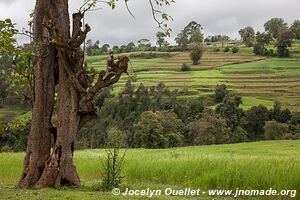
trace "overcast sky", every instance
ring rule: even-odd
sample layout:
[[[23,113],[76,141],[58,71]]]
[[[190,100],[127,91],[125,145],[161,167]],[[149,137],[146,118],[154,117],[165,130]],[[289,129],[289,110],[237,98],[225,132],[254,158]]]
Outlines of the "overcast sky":
[[[233,38],[239,38],[238,33],[239,29],[249,25],[255,28],[255,30],[263,30],[263,26],[264,22],[273,17],[281,17],[290,24],[294,19],[300,19],[300,0],[176,0],[176,3],[164,10],[173,17],[174,21],[169,24],[173,30],[172,37],[168,40],[172,41],[177,33],[187,24],[193,19],[202,25],[205,36],[219,34],[224,34]],[[93,40],[100,40],[100,44],[107,43],[114,45],[126,44],[131,41],[136,41],[143,38],[147,38],[155,42],[155,35],[158,30],[157,25],[152,17],[148,0],[129,0],[129,6],[135,16],[135,19],[131,17],[121,2],[116,9],[112,10],[103,5],[103,9],[87,13],[86,21],[92,27],[92,31],[87,37]],[[19,30],[26,28],[29,15],[34,7],[35,0],[0,0],[0,19],[11,18],[16,23]],[[80,6],[83,0],[70,0],[70,13],[75,12]],[[19,44],[27,41],[27,38],[18,37]]]

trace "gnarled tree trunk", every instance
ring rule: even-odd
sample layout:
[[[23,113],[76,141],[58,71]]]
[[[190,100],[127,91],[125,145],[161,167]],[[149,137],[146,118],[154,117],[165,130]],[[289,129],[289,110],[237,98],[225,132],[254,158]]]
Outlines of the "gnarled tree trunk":
[[[56,49],[51,45],[41,47],[45,48],[46,56],[42,51],[35,56],[34,67],[34,87],[32,118],[32,122],[31,127],[24,164],[24,168],[18,186],[22,188],[34,186],[39,179],[44,169],[46,160],[48,159],[50,153],[51,137],[51,133],[53,129],[51,122],[51,119],[54,107],[54,97],[55,91],[54,74],[54,70],[57,66],[56,57]],[[45,38],[47,35],[41,24],[46,20],[46,14],[47,1],[41,2],[40,0],[36,5],[34,21],[34,32],[33,36],[36,43],[41,44],[45,43]]]
[[[88,25],[82,30],[82,20],[84,16],[84,12],[80,12],[73,14],[73,25],[72,36],[70,32],[70,22],[68,8],[68,0],[37,0],[36,4],[34,20],[34,39],[37,44],[42,44],[42,49],[38,52],[45,52],[40,55],[36,55],[36,61],[34,65],[35,81],[35,95],[33,107],[32,124],[25,160],[23,173],[18,186],[22,188],[35,186],[37,188],[68,185],[73,186],[79,186],[80,182],[76,168],[73,162],[73,154],[76,135],[85,123],[96,116],[96,109],[92,99],[98,91],[117,82],[123,73],[127,71],[129,58],[121,56],[115,64],[113,55],[108,63],[109,67],[109,72],[101,71],[98,79],[94,86],[92,85],[93,77],[88,75],[83,67],[84,59],[84,54],[80,47],[90,29]],[[58,119],[57,128],[53,127],[51,122],[54,106],[55,85],[59,86],[58,94],[59,98],[58,105]],[[50,154],[51,132],[55,137],[55,143],[51,156]]]

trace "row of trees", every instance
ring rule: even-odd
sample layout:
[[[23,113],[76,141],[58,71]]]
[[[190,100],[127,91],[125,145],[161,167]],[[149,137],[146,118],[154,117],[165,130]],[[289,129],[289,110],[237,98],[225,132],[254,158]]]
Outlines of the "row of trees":
[[[149,39],[142,39],[137,42],[137,46],[134,42],[130,42],[126,45],[117,46],[111,46],[108,44],[103,44],[101,47],[99,41],[94,42],[91,40],[87,40],[86,45],[86,53],[90,56],[95,55],[106,54],[110,51],[108,50],[112,50],[116,53],[120,53],[140,51],[157,51],[155,50],[164,51],[178,51],[187,50],[190,44],[201,43],[203,42],[203,35],[201,32],[202,28],[201,25],[194,21],[191,21],[177,36],[175,39],[177,46],[171,46],[166,39],[168,34],[160,31],[155,34],[157,39],[156,43],[159,47],[152,46]],[[216,35],[217,41],[219,39]]]
[[[231,94],[225,85],[217,85],[215,95],[211,98],[203,98],[186,100],[184,101],[177,98],[181,91],[171,91],[162,83],[149,88],[141,84],[136,90],[132,83],[128,81],[123,91],[117,95],[112,92],[112,88],[107,88],[96,97],[96,104],[99,109],[98,114],[99,117],[90,123],[80,131],[77,137],[76,147],[81,148],[97,148],[106,146],[108,134],[111,129],[116,129],[121,135],[123,143],[122,146],[133,147],[156,148],[163,148],[190,145],[217,144],[243,142],[267,139],[294,139],[299,138],[300,128],[300,113],[292,113],[287,109],[283,109],[280,103],[276,102],[271,110],[261,105],[252,107],[248,110],[244,110],[239,107],[242,102],[242,98]],[[29,129],[29,123],[17,121],[13,121],[7,124],[2,124],[0,130],[0,137],[2,142],[0,146],[3,150],[24,150]],[[205,105],[216,105],[216,109],[213,110]]]
[[[126,45],[117,46],[117,45],[111,47],[109,44],[103,44],[100,48],[100,42],[97,40],[94,44],[92,40],[87,40],[86,45],[86,52],[88,56],[91,56],[104,54],[108,54],[110,50],[112,50],[116,53],[122,53],[140,51],[155,51],[157,48],[155,46],[151,46],[150,41],[147,39],[142,39],[137,42],[138,43],[137,45],[133,42],[131,42]],[[162,32],[161,32],[159,33],[166,34]]]
[[[295,20],[289,28],[282,18],[272,18],[264,24],[265,32],[260,33],[260,32],[255,33],[254,29],[250,26],[244,28],[239,31],[239,33],[244,44],[248,47],[254,46],[254,53],[258,55],[267,56],[289,57],[290,53],[288,49],[292,44],[292,39],[300,39],[300,20]],[[273,41],[275,42],[275,46],[277,49],[276,54],[273,49],[268,50],[267,46]]]
[[[79,140],[82,143],[76,144],[81,148],[93,148],[105,146],[106,131],[113,127],[122,130],[126,141],[123,145],[131,147],[161,148],[185,145],[217,144],[222,143],[231,143],[266,139],[299,138],[300,126],[299,113],[292,113],[287,109],[283,109],[277,101],[273,108],[269,110],[264,105],[254,106],[250,109],[245,111],[238,107],[243,102],[241,97],[231,95],[224,84],[217,86],[215,96],[211,99],[192,99],[183,101],[178,99],[179,91],[171,91],[162,83],[156,86],[148,88],[141,84],[136,90],[130,81],[127,83],[123,91],[118,95],[113,95],[108,89],[97,97],[97,104],[101,109],[99,113],[100,118],[91,123],[80,133]],[[288,127],[288,129],[279,129],[284,131],[274,131],[277,136],[271,136],[270,132],[266,132],[271,125]],[[215,111],[204,107],[214,104],[218,104]]]
[[[166,39],[168,35],[164,32],[157,32],[156,36],[157,40],[156,42],[157,46],[152,46],[149,39],[141,39],[135,44],[134,42],[130,42],[126,45],[116,46],[111,46],[108,44],[99,45],[99,40],[94,43],[90,40],[87,40],[86,47],[86,53],[89,55],[94,55],[107,54],[110,49],[117,53],[141,51],[179,51],[188,50],[191,44],[205,42],[205,44],[210,45],[214,43],[221,43],[223,49],[226,42],[230,41],[230,37],[225,35],[219,35],[209,36],[204,39],[204,34],[200,31],[204,30],[201,25],[195,21],[192,21],[186,25],[175,38],[176,46],[170,45]],[[276,41],[276,46],[278,49],[278,56],[283,57],[288,56],[287,47],[291,46],[290,41],[293,39],[300,39],[300,20],[295,20],[289,27],[282,18],[272,18],[264,24],[265,32],[262,33],[256,32],[250,25],[238,31],[242,41],[247,47],[251,47],[255,46],[259,48],[255,53],[266,55],[271,54],[263,47],[272,41]],[[262,44],[261,41],[261,37],[266,37],[266,35],[271,38],[270,42],[266,41]]]

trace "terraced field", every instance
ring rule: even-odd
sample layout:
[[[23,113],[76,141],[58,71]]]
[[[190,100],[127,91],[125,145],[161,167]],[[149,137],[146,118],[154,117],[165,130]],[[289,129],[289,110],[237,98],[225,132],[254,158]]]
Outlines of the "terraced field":
[[[242,107],[246,109],[254,105],[262,104],[270,108],[273,104],[274,100],[278,100],[284,105],[294,110],[299,110],[300,100],[300,42],[296,42],[291,49],[292,57],[287,59],[269,58],[254,56],[249,48],[241,48],[241,52],[237,54],[205,51],[200,65],[195,66],[191,63],[188,52],[163,54],[158,58],[148,59],[132,58],[129,70],[130,75],[136,86],[142,83],[147,86],[157,85],[159,82],[164,81],[166,85],[172,89],[177,89],[182,90],[188,86],[189,90],[184,96],[189,97],[196,97],[202,95],[207,95],[213,93],[217,84],[225,83],[232,92],[243,95],[243,103]],[[105,68],[105,56],[99,56],[97,57],[88,57],[89,66],[96,68],[98,70]],[[117,92],[122,88],[129,77],[124,76],[115,86]],[[180,72],[181,63],[186,63],[192,67],[192,72]]]

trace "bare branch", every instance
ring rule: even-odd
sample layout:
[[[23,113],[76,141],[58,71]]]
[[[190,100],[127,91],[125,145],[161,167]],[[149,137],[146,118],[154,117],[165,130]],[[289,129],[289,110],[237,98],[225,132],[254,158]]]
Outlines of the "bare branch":
[[[135,17],[131,11],[128,5],[128,1],[125,0],[124,3],[125,1],[125,5],[127,10],[131,16],[135,19]]]

